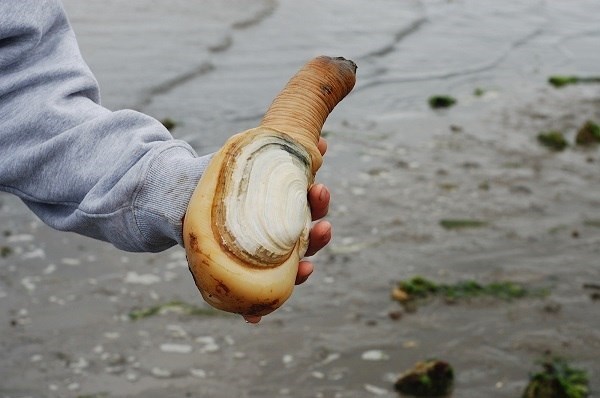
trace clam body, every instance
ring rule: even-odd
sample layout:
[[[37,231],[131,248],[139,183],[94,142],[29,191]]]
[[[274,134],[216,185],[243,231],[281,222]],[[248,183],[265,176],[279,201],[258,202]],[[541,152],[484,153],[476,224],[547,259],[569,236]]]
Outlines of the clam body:
[[[300,260],[307,250],[311,219],[307,193],[322,162],[322,157],[317,147],[322,127],[329,113],[354,88],[356,64],[343,58],[317,57],[306,64],[288,83],[275,99],[258,127],[232,136],[213,157],[193,193],[184,219],[183,234],[188,263],[197,286],[205,300],[214,307],[239,314],[259,316],[268,314],[283,304],[292,293]]]
[[[187,214],[210,214],[210,217],[186,217],[184,225],[184,240],[189,264],[196,283],[204,299],[213,306],[226,311],[248,315],[264,315],[278,308],[292,293],[298,265],[307,248],[311,219],[307,196],[307,191],[313,180],[311,158],[303,146],[284,133],[266,128],[256,128],[232,137],[212,159],[191,199]]]

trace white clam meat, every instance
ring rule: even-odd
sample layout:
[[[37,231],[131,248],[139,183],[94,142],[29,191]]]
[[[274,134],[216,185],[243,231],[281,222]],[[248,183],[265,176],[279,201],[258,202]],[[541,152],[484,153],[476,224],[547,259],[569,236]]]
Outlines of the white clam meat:
[[[279,264],[281,260],[287,258],[300,239],[302,243],[301,256],[305,252],[311,223],[310,212],[306,194],[312,179],[310,171],[310,158],[306,150],[282,134],[266,133],[241,148],[232,157],[230,180],[236,183],[227,184],[222,193],[222,207],[219,211],[218,227],[223,238],[223,244],[240,258],[257,267],[268,267]]]

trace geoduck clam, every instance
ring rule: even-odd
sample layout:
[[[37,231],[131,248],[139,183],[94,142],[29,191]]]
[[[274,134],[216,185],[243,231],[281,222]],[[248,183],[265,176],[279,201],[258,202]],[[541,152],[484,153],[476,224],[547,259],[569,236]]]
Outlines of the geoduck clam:
[[[254,316],[266,315],[281,306],[292,294],[299,261],[306,252],[311,222],[307,193],[323,160],[317,146],[324,122],[331,111],[354,88],[356,65],[347,59],[321,56],[309,61],[288,83],[275,99],[258,127],[232,136],[212,158],[191,198],[184,220],[184,243],[189,266],[197,286],[205,300],[213,306],[225,311]]]

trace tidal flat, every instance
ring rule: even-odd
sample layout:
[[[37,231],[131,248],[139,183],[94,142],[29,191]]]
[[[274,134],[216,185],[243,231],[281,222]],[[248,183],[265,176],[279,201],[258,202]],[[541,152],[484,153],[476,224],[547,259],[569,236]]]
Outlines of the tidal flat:
[[[144,1],[64,1],[85,58],[100,82],[103,104],[111,109],[133,108],[161,120],[175,120],[174,137],[190,142],[200,155],[214,151],[232,134],[255,126],[279,89],[305,61],[319,54],[348,57],[359,65],[356,89],[334,110],[325,127],[329,148],[317,180],[326,184],[333,195],[328,219],[334,225],[334,241],[314,258],[317,270],[283,307],[254,327],[235,316],[215,316],[199,295],[190,276],[183,249],[178,246],[159,254],[126,254],[104,243],[47,228],[15,197],[0,193],[0,398],[49,397],[162,398],[166,396],[199,397],[398,397],[393,385],[399,374],[420,361],[435,357],[453,366],[453,397],[498,398],[521,396],[537,361],[549,353],[588,375],[590,392],[600,391],[600,303],[595,286],[600,285],[600,146],[570,145],[558,153],[537,142],[541,131],[560,131],[571,144],[585,121],[600,123],[600,84],[568,84],[558,89],[548,84],[549,76],[597,76],[599,62],[597,17],[600,5],[592,0],[577,3],[512,0],[498,4],[469,1],[331,1],[318,3],[318,13],[303,2],[255,1],[222,1],[148,3]],[[549,294],[510,300],[466,300],[451,305],[436,299],[409,315],[389,294],[397,282],[418,275],[444,285],[467,279],[483,285],[507,280],[524,286],[549,286]],[[431,110],[427,98],[443,93],[457,99],[451,108]],[[468,221],[469,227],[447,228],[459,221]]]

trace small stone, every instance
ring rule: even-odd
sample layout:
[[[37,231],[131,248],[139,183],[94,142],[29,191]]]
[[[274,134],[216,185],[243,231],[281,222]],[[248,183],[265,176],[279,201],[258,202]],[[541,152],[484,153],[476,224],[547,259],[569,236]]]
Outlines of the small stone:
[[[120,333],[116,332],[106,332],[105,334],[104,332],[104,337],[108,338],[106,339],[114,340],[119,338],[120,337]]]
[[[161,279],[159,276],[152,274],[139,274],[135,272],[128,272],[124,280],[125,283],[133,284],[137,284],[148,285],[157,283],[161,281]]]
[[[321,372],[317,371],[313,371],[312,373],[311,371],[311,376],[317,379],[323,379],[325,378],[325,374]]]
[[[398,287],[394,287],[391,294],[392,298],[402,303],[405,302],[409,301],[410,297],[404,290]]]
[[[43,359],[43,356],[39,354],[35,354],[30,357],[30,360],[32,363],[39,362]]]
[[[380,396],[386,395],[388,394],[388,390],[380,387],[369,384],[365,384],[364,387],[366,391],[372,394]]]
[[[84,358],[80,358],[76,361],[71,363],[70,366],[74,371],[80,371],[89,367],[89,362]]]
[[[553,397],[562,398],[589,397],[589,380],[587,374],[584,370],[578,369],[572,367],[562,359],[557,358],[553,359],[549,359],[541,364],[542,370],[531,375],[529,382],[524,391],[521,398],[544,398]]]
[[[61,258],[61,263],[71,266],[77,266],[81,264],[81,262],[79,259],[73,258],[63,258],[62,260]]]
[[[592,121],[588,121],[581,126],[577,133],[576,138],[576,143],[579,145],[586,146],[594,144],[600,143],[600,126]]]
[[[231,336],[227,335],[228,336],[224,336],[224,340],[226,343],[227,344],[231,346],[235,344],[235,340]]]
[[[191,369],[190,370],[190,374],[195,377],[200,378],[206,378],[207,376],[207,375],[206,371],[202,369],[197,369],[193,368]]]
[[[75,382],[68,384],[67,389],[70,391],[75,391],[80,389],[80,384],[76,382]]]
[[[389,359],[389,356],[382,351],[380,350],[370,350],[362,353],[361,358],[362,360],[369,361],[381,361]]]
[[[418,342],[414,340],[409,340],[404,342],[403,342],[402,346],[404,347],[402,348],[414,348],[418,347]]]
[[[179,325],[171,324],[173,325],[167,325],[166,328],[170,335],[175,338],[183,338],[187,337],[188,333]]]
[[[43,273],[46,275],[52,274],[52,273],[56,271],[56,267],[57,268],[55,264],[50,264],[44,269]]]
[[[185,344],[166,343],[160,345],[160,350],[167,353],[173,353],[186,354],[191,353],[193,349],[192,346]]]
[[[172,374],[169,370],[157,367],[153,367],[151,370],[152,375],[158,378],[168,378],[172,376]]]
[[[288,354],[287,354],[282,357],[282,361],[285,365],[289,365],[290,364],[294,361],[294,357],[292,355]]]
[[[338,353],[329,353],[321,362],[321,364],[324,365],[331,363],[339,359],[342,356]]]
[[[554,302],[550,302],[545,305],[544,304],[543,310],[548,313],[555,314],[560,312],[562,308],[561,304],[559,303]]]
[[[452,368],[447,362],[436,360],[430,360],[416,363],[412,369],[401,374],[394,384],[395,389],[399,392],[403,394],[419,397],[437,397],[449,395],[452,389],[454,380],[454,373]]]
[[[219,351],[220,348],[218,344],[216,344],[215,338],[211,336],[199,336],[201,337],[197,337],[195,341],[204,345],[200,348],[200,352],[205,353],[211,353]]]
[[[125,371],[125,367],[122,365],[116,365],[114,366],[108,366],[104,369],[106,373],[111,374],[121,374]]]
[[[402,313],[401,311],[392,311],[388,313],[388,317],[392,320],[396,321],[401,319],[403,314]]]

